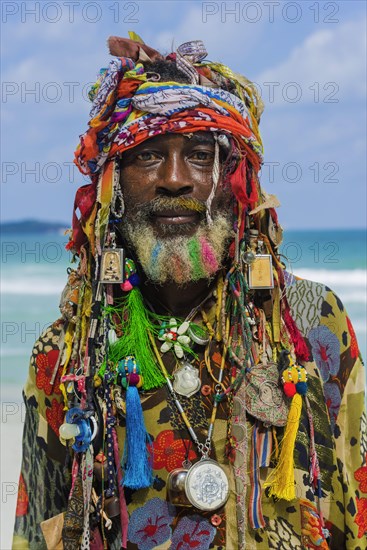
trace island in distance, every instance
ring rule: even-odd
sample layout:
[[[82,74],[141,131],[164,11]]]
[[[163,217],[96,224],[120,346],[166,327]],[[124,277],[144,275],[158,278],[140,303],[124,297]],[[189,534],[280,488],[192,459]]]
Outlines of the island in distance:
[[[1,235],[18,235],[41,234],[53,234],[57,233],[63,236],[64,232],[71,226],[69,224],[60,222],[48,222],[31,219],[27,220],[15,221],[0,223],[0,231]]]

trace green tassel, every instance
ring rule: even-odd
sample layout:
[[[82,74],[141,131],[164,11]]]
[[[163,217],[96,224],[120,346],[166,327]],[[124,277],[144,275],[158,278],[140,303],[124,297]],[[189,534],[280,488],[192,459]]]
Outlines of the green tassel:
[[[164,377],[157,364],[156,358],[150,342],[149,335],[157,332],[157,331],[145,307],[140,290],[135,286],[127,295],[124,299],[123,303],[122,336],[110,347],[109,354],[109,360],[116,362],[127,356],[134,355],[140,367],[143,380],[143,390],[149,390],[163,386],[166,382]]]

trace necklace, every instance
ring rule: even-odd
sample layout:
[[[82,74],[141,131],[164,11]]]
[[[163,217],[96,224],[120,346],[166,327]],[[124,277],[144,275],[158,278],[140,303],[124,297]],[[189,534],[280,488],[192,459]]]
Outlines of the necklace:
[[[177,469],[170,473],[167,483],[169,496],[172,492],[184,491],[188,503],[197,508],[204,511],[213,511],[223,506],[227,500],[229,495],[229,481],[226,473],[220,464],[214,460],[210,458],[214,425],[219,401],[216,398],[221,391],[221,385],[224,369],[224,360],[222,363],[218,378],[218,383],[215,388],[216,391],[213,402],[213,408],[210,420],[207,437],[204,443],[200,442],[179,400],[176,392],[172,384],[168,373],[157,348],[156,344],[152,335],[149,335],[152,346],[157,358],[157,361],[166,380],[167,386],[172,398],[201,457],[201,459],[193,465],[190,463],[185,463],[182,468]]]
[[[209,330],[193,322],[193,321],[200,310],[204,321],[203,312],[203,307],[213,295],[212,290],[199,304],[192,309],[181,324],[173,317],[167,322],[163,322],[157,338],[164,343],[160,346],[160,350],[163,354],[171,350],[178,361],[177,366],[173,374],[173,385],[174,391],[178,394],[186,397],[190,397],[199,391],[201,387],[201,382],[198,369],[186,358],[186,353],[192,344],[196,344],[200,346],[205,346],[210,342],[211,335]]]

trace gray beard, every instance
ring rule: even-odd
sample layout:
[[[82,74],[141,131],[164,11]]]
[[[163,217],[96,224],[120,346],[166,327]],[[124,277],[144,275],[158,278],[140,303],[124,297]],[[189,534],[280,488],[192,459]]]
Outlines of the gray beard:
[[[227,245],[232,233],[231,229],[230,214],[219,212],[213,214],[213,224],[208,225],[204,218],[199,224],[163,225],[164,237],[157,237],[146,213],[140,210],[133,216],[127,216],[122,223],[123,233],[129,247],[135,254],[146,276],[154,283],[160,285],[170,282],[176,283],[179,287],[201,279],[212,279],[221,267],[226,256]],[[189,227],[198,227],[194,235],[186,235]]]

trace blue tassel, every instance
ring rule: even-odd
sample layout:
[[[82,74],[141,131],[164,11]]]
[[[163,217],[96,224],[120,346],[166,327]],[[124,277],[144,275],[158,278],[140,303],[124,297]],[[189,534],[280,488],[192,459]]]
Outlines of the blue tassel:
[[[130,356],[119,362],[119,373],[121,374],[122,384],[126,389],[126,434],[124,454],[122,462],[122,467],[125,473],[123,481],[123,486],[136,490],[149,487],[153,481],[151,460],[152,452],[152,443],[145,427],[143,414],[138,389],[143,383],[139,367],[134,357]]]

